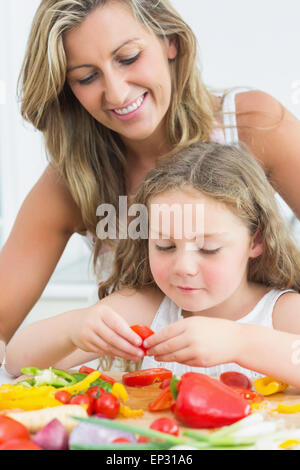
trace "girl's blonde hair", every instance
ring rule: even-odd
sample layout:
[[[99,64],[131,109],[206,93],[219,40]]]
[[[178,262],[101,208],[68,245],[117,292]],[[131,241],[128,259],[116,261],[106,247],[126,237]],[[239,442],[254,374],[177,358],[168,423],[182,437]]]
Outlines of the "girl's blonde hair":
[[[150,210],[151,199],[159,194],[171,191],[192,188],[226,205],[236,216],[240,218],[248,229],[250,237],[258,236],[262,240],[263,248],[262,254],[256,258],[250,258],[248,265],[248,280],[275,288],[282,289],[290,288],[300,292],[300,252],[297,248],[280,214],[274,195],[274,191],[263,170],[244,145],[239,146],[225,146],[215,143],[197,143],[181,151],[176,155],[167,159],[162,159],[156,168],[150,171],[139,187],[133,203],[145,205]],[[113,290],[128,287],[137,289],[155,284],[150,268],[148,253],[148,239],[135,240],[128,238],[119,242],[116,253],[114,270],[110,278],[99,287],[99,298],[103,297]]]
[[[118,207],[118,196],[127,193],[124,179],[126,163],[123,143],[116,133],[104,127],[89,114],[74,96],[66,80],[67,61],[63,43],[64,34],[82,23],[93,10],[107,4],[110,0],[42,0],[34,18],[19,79],[19,86],[22,105],[21,110],[22,116],[33,124],[44,136],[47,153],[51,164],[66,182],[75,201],[81,210],[84,226],[97,240],[94,249],[94,266],[96,270],[99,250],[103,242],[96,237],[97,216],[96,211],[98,205],[104,202]],[[213,127],[214,113],[210,94],[201,79],[197,64],[196,40],[192,31],[172,6],[168,0],[123,0],[121,5],[126,5],[140,22],[161,38],[171,35],[176,35],[178,52],[177,57],[169,62],[172,85],[172,97],[166,117],[166,133],[171,150],[170,155],[197,141],[208,141]]]

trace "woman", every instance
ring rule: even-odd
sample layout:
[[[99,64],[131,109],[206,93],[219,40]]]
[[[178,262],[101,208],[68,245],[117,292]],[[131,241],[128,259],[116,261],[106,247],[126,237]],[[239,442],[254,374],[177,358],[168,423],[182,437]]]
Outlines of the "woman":
[[[238,139],[248,145],[264,169],[271,182],[299,217],[300,199],[298,195],[298,176],[300,168],[300,123],[272,97],[265,93],[253,90],[229,95],[222,100],[208,92],[201,80],[196,64],[195,37],[167,0],[75,0],[43,0],[38,8],[32,27],[21,75],[22,115],[43,133],[50,161],[46,170],[24,201],[11,233],[1,253],[0,264],[0,280],[5,289],[1,296],[0,323],[0,336],[7,342],[41,295],[71,235],[76,232],[96,237],[97,207],[101,202],[112,203],[117,209],[119,195],[131,195],[150,168],[155,167],[159,157],[171,154],[197,141],[220,140],[230,144]],[[94,247],[94,262],[96,266],[103,243],[98,238]],[[228,128],[223,133],[224,121]]]

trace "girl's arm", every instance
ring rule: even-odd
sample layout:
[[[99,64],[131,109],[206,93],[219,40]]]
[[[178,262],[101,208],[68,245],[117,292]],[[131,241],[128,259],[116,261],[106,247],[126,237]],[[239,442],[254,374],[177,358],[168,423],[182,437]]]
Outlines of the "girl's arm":
[[[90,307],[71,311],[31,324],[23,328],[15,335],[7,346],[6,355],[6,370],[13,375],[20,375],[20,367],[33,366],[44,368],[55,366],[61,368],[69,368],[92,360],[103,354],[108,354],[136,361],[140,360],[140,338],[128,326],[138,323],[150,326],[156,311],[162,299],[162,294],[154,288],[146,288],[136,292],[132,289],[126,289],[114,293]]]
[[[9,237],[0,253],[0,339],[7,343],[41,295],[71,235],[82,227],[81,213],[64,184],[59,179],[53,169],[49,166],[45,171],[26,198],[19,212]]]
[[[283,198],[300,219],[300,200],[299,187],[300,161],[300,121],[291,113],[286,109],[281,106],[277,100],[268,94],[257,90],[236,94],[237,125],[239,126],[239,139],[248,145],[265,171],[271,183],[275,189]]]
[[[286,293],[279,298],[275,305],[273,313],[273,329],[268,328],[255,325],[239,324],[240,332],[239,351],[236,360],[242,366],[257,371],[265,375],[277,378],[300,389],[300,295],[296,293]]]

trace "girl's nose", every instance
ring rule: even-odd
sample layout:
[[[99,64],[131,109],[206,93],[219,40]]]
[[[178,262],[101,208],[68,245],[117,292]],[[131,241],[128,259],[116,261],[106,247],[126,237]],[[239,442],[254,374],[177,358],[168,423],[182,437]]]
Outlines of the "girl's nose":
[[[183,252],[177,254],[174,267],[174,273],[178,275],[194,276],[198,274],[199,272],[199,264],[195,252],[191,251],[184,250]]]
[[[115,109],[123,106],[127,104],[128,98],[128,86],[125,81],[123,76],[122,76],[116,71],[109,71],[103,78],[104,90],[103,94],[104,102],[104,106],[111,109]]]

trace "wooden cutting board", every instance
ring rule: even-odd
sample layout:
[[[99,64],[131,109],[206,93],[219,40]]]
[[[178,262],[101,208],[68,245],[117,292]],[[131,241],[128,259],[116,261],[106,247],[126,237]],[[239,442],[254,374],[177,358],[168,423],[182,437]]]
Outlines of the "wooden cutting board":
[[[148,403],[155,400],[162,391],[159,383],[144,387],[125,387],[129,395],[129,399],[126,403],[126,405],[134,409],[143,409],[144,413],[143,416],[135,418],[127,418],[121,417],[117,419],[140,426],[148,428],[155,419],[162,417],[167,417],[174,418],[173,413],[169,410],[152,412],[148,411]],[[285,392],[276,394],[265,398],[264,404],[267,405],[267,409],[274,409],[279,403],[283,403],[287,405],[294,405],[300,403],[300,391],[290,386]],[[288,427],[300,427],[300,413],[290,414],[284,414],[268,411],[265,419],[272,420],[283,418]],[[103,372],[106,373],[113,378],[122,383],[122,372]],[[180,425],[180,435],[189,428]],[[15,381],[23,380],[27,376],[22,376]],[[201,432],[211,432],[211,430],[201,430]],[[75,373],[76,371],[72,369],[71,373]]]

